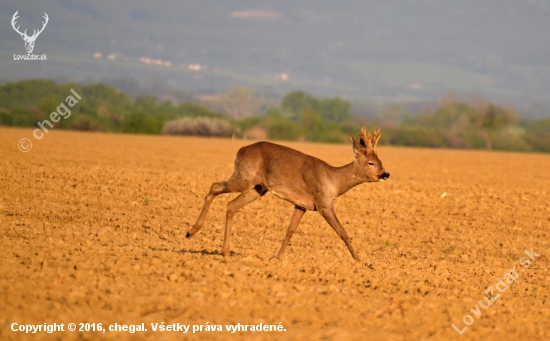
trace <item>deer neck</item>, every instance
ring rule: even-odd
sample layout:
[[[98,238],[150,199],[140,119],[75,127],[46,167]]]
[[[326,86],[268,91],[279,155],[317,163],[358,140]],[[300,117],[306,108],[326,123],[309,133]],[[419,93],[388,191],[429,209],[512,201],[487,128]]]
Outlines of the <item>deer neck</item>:
[[[348,191],[352,188],[366,181],[360,178],[357,173],[357,165],[355,161],[351,162],[351,163],[341,167],[336,167],[332,170],[335,172],[333,179],[337,179],[336,184],[338,191],[338,196],[342,195]]]

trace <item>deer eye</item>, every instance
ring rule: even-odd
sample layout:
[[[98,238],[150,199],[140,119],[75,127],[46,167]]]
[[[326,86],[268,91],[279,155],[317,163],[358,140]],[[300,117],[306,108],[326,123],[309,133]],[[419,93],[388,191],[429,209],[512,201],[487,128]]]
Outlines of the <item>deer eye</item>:
[[[371,161],[369,161],[368,164],[370,166],[374,166],[375,164]]]

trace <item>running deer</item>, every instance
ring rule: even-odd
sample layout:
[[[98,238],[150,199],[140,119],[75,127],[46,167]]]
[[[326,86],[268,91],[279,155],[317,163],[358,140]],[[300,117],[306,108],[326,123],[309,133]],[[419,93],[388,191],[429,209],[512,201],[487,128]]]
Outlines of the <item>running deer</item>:
[[[264,195],[269,191],[278,197],[288,201],[295,205],[287,232],[276,258],[280,259],[306,210],[318,211],[344,242],[355,260],[360,261],[359,257],[352,247],[348,235],[336,216],[334,209],[336,198],[359,184],[366,182],[383,182],[391,176],[383,167],[375,149],[381,135],[379,127],[373,132],[367,132],[364,126],[359,134],[360,143],[350,134],[355,159],[350,164],[340,167],[334,167],[319,159],[287,147],[267,142],[259,142],[241,148],[236,154],[234,172],[227,182],[214,182],[205,200],[202,210],[195,224],[185,237],[189,238],[194,235],[202,228],[209,208],[214,198],[220,194],[237,192],[242,193],[227,205],[225,233],[222,251],[224,257],[230,256],[230,242],[231,222],[234,215],[241,208]]]

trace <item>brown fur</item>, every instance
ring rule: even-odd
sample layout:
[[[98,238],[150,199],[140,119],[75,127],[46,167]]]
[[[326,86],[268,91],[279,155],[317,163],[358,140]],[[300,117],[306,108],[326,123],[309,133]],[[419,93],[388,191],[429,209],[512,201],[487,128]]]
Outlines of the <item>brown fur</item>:
[[[352,247],[346,232],[338,220],[334,211],[335,199],[357,185],[366,182],[383,181],[389,177],[374,149],[380,137],[380,129],[367,133],[363,126],[360,135],[363,145],[351,136],[355,158],[350,164],[340,167],[334,167],[321,160],[293,149],[268,142],[260,142],[241,148],[236,155],[234,174],[225,182],[214,183],[205,199],[204,206],[194,227],[186,234],[188,238],[198,232],[202,226],[212,200],[219,194],[238,192],[243,193],[228,204],[227,211],[224,243],[222,251],[225,256],[229,256],[231,220],[234,214],[241,208],[270,191],[275,195],[294,204],[294,212],[284,241],[276,257],[280,259],[305,210],[318,211],[338,234],[347,246],[354,259],[360,260]]]

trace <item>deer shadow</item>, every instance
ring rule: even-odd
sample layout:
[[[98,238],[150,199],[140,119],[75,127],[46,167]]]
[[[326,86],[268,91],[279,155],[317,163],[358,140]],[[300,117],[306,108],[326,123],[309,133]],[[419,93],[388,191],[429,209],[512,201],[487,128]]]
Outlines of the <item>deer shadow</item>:
[[[211,251],[205,249],[198,251],[200,250],[190,250],[183,249],[179,250],[173,250],[170,252],[178,253],[182,253],[199,254],[211,256],[223,256],[222,252],[221,252],[217,250]],[[230,251],[230,256],[241,256],[241,254],[233,251]]]

